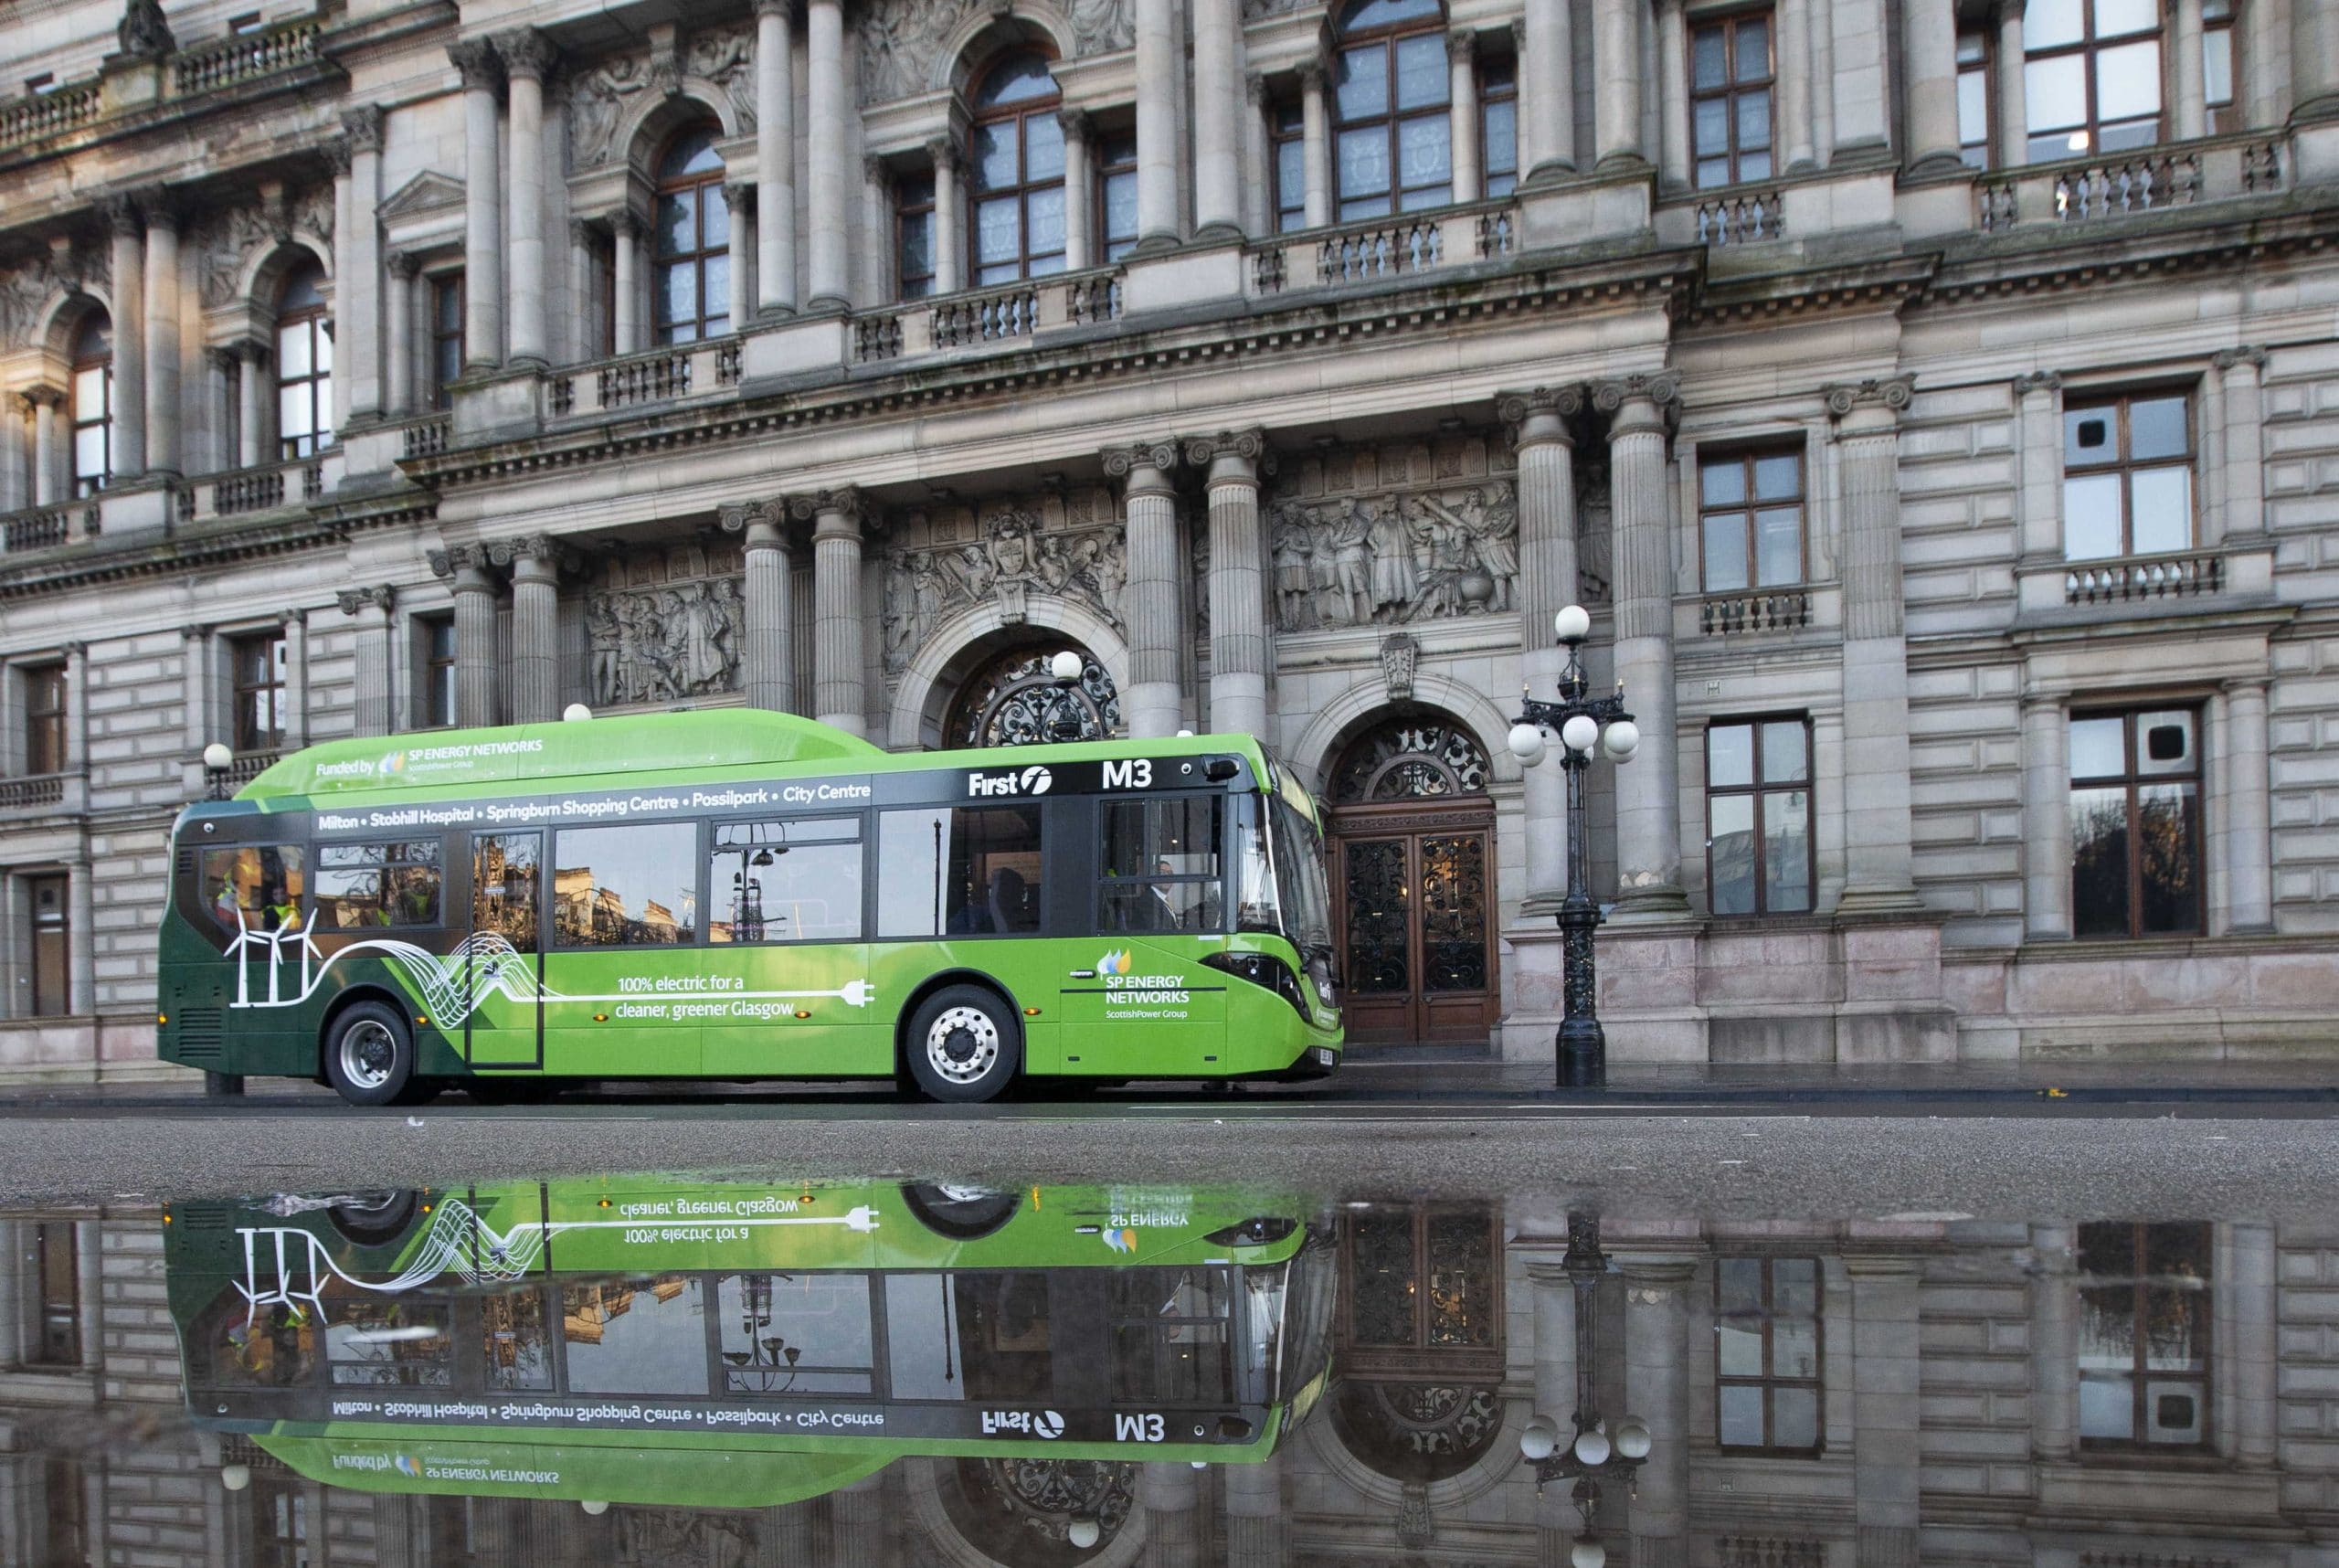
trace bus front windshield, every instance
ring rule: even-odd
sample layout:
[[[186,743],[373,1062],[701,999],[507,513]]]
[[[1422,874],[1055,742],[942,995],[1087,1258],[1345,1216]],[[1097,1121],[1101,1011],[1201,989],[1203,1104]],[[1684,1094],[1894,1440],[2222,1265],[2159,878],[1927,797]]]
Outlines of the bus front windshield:
[[[1304,956],[1328,955],[1331,946],[1330,919],[1320,840],[1310,825],[1289,805],[1273,797],[1247,796],[1243,800],[1238,832],[1241,881],[1238,929],[1275,933],[1286,937]]]

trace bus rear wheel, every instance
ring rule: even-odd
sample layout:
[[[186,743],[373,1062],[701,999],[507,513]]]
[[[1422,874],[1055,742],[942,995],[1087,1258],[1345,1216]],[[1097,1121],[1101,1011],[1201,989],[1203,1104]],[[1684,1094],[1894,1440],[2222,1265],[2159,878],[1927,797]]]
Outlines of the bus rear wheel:
[[[355,1105],[377,1107],[399,1102],[411,1085],[416,1058],[411,1038],[399,1013],[383,1003],[365,1001],[339,1014],[329,1027],[323,1054],[327,1080],[344,1099]]]
[[[975,985],[947,986],[926,1000],[914,1014],[908,1034],[906,1054],[911,1074],[920,1089],[933,1100],[973,1104],[994,1098],[1013,1080],[1020,1067],[1021,1040],[1013,1012],[995,992]]]

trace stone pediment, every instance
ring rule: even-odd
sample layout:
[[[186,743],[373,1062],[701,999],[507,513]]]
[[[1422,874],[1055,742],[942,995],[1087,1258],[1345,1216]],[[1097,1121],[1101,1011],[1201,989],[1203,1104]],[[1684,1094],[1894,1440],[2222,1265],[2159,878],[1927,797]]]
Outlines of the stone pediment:
[[[379,217],[386,221],[436,213],[450,208],[460,209],[465,200],[465,182],[434,171],[426,170],[418,174],[383,202],[378,208]]]

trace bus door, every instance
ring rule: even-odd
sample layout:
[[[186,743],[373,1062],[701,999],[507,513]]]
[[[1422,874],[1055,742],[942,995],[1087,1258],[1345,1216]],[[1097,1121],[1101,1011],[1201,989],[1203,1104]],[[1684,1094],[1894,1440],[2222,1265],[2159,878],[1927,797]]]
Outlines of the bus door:
[[[1224,1065],[1226,975],[1200,962],[1204,953],[1223,948],[1224,911],[1224,795],[1133,793],[1094,801],[1095,877],[1080,896],[1093,907],[1092,937],[1074,948],[1061,994],[1063,1070],[1118,1076],[1209,1075]]]
[[[463,1022],[465,1059],[474,1067],[543,1067],[542,929],[543,832],[526,831],[477,834],[472,839],[471,930],[462,947],[463,963],[457,978],[461,995],[471,1002]]]

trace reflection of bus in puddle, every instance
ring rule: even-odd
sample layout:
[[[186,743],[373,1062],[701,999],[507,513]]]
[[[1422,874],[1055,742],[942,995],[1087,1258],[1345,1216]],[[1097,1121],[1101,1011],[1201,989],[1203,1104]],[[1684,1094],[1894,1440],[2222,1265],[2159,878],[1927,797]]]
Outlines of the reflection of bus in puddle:
[[[167,1217],[168,1280],[195,1421],[211,1431],[249,1435],[262,1451],[309,1478],[365,1490],[746,1506],[781,1504],[848,1485],[906,1454],[1097,1462],[1263,1460],[1320,1394],[1328,1369],[1334,1271],[1323,1225],[1293,1202],[1219,1191],[1082,1187],[997,1191],[928,1185],[715,1183],[651,1178],[583,1180],[308,1199],[178,1203]]]

